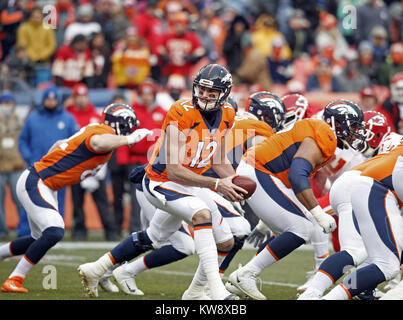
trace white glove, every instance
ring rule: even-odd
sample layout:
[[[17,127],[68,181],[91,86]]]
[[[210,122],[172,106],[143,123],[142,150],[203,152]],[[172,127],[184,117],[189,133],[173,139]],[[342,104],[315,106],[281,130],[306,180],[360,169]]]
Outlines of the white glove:
[[[91,176],[87,177],[87,178],[80,182],[81,187],[87,191],[87,192],[92,193],[99,188],[99,182],[95,177]]]
[[[335,219],[330,215],[325,213],[322,208],[319,205],[314,208],[310,210],[311,213],[317,222],[323,229],[325,233],[330,233],[335,230],[337,226],[336,223]]]
[[[143,128],[142,129],[138,129],[134,131],[134,132],[127,136],[126,137],[129,145],[137,143],[143,139],[147,136],[149,136],[153,134],[153,132],[154,131]]]
[[[271,231],[260,219],[258,223],[252,231],[247,238],[248,243],[253,243],[254,248],[255,247],[260,247],[260,246],[263,242],[264,241],[266,236],[270,236],[271,235]]]
[[[242,207],[240,202],[232,202],[232,204],[236,211],[242,216],[244,216],[245,212]]]

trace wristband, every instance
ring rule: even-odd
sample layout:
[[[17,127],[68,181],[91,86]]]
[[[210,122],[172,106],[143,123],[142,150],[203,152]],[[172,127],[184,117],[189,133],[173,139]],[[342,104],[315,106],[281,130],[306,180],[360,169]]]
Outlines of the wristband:
[[[217,190],[218,186],[220,180],[221,179],[217,178],[215,184],[214,190],[218,191]]]

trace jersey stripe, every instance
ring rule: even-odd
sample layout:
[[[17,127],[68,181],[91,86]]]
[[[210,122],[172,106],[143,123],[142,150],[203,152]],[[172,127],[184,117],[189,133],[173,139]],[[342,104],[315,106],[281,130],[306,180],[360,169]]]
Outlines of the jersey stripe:
[[[101,153],[95,153],[89,150],[86,145],[85,139],[74,151],[66,155],[60,159],[52,165],[42,170],[38,173],[42,180],[45,180],[60,173],[65,172],[80,164],[93,158],[99,156],[104,156],[111,152]]]
[[[301,143],[300,142],[296,142],[285,149],[279,156],[264,164],[264,167],[271,172],[271,173],[276,174],[283,172],[289,169],[292,161],[293,157],[297,151]]]

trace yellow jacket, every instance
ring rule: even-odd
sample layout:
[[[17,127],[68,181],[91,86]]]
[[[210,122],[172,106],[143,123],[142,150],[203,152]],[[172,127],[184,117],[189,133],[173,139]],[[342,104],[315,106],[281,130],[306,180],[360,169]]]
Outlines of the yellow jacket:
[[[281,52],[281,58],[287,60],[291,58],[292,54],[291,50],[284,37],[282,33],[278,31],[273,27],[268,27],[263,24],[268,18],[268,14],[261,14],[256,21],[256,30],[252,32],[251,37],[252,37],[252,41],[255,47],[266,57],[272,56],[272,44],[273,40],[277,38],[281,38],[285,44],[283,46]]]
[[[17,44],[25,47],[27,51],[27,54],[30,60],[34,62],[40,61],[46,61],[52,56],[56,49],[56,40],[54,30],[43,26],[42,22],[38,23],[34,21],[28,20],[28,21],[20,25],[17,31]]]

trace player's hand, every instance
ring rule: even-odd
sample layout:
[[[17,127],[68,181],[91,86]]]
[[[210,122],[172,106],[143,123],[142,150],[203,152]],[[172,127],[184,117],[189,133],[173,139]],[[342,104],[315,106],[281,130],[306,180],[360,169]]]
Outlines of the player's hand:
[[[232,204],[236,211],[242,216],[244,216],[245,212],[242,207],[242,203],[238,202],[232,202]],[[243,200],[242,202],[244,202]]]
[[[232,183],[232,179],[236,176],[234,175],[225,178],[219,179],[219,181],[217,187],[217,191],[223,195],[226,199],[232,202],[235,202],[244,200],[244,197],[241,195],[242,193],[246,195],[248,192],[242,188]]]
[[[260,246],[263,242],[264,241],[266,236],[270,237],[271,233],[271,231],[260,219],[258,223],[247,238],[246,240],[250,243],[255,247],[260,247]]]
[[[311,210],[310,211],[317,222],[323,229],[325,233],[330,233],[334,231],[336,229],[337,225],[335,219],[330,215],[325,213],[321,207],[317,206]]]
[[[94,177],[93,176],[89,176],[82,181],[80,183],[81,187],[87,191],[87,192],[92,193],[99,188],[99,181]]]
[[[134,132],[127,136],[126,136],[128,143],[128,145],[131,145],[137,143],[143,139],[147,136],[149,136],[153,134],[153,132],[154,131],[143,128],[142,129],[138,129],[134,131]]]

